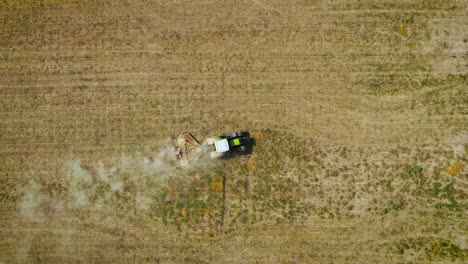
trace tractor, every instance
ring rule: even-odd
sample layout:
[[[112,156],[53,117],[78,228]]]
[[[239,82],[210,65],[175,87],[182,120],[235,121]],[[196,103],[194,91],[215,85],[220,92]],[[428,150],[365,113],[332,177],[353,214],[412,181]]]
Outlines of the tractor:
[[[185,167],[196,163],[199,158],[208,152],[211,159],[229,158],[238,155],[243,155],[250,154],[252,149],[253,141],[248,132],[234,132],[229,134],[217,136],[209,138],[201,145],[188,131],[171,138],[174,140],[178,163],[179,167]]]
[[[215,137],[208,138],[206,142],[210,148],[210,157],[214,159],[232,156],[234,154],[248,154],[248,148],[251,143],[251,139],[249,133],[245,132],[234,132],[229,134]]]

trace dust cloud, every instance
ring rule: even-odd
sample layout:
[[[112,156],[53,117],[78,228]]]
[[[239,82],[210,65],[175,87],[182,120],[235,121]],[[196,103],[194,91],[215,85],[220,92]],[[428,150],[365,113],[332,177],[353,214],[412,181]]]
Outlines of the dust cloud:
[[[45,215],[41,205],[45,198],[41,191],[41,187],[38,183],[33,180],[31,180],[23,197],[20,202],[19,208],[21,214],[28,219],[33,222],[41,222],[45,219]]]
[[[88,162],[78,159],[71,160],[65,163],[62,171],[63,175],[56,176],[61,180],[61,191],[53,190],[46,181],[42,181],[37,177],[29,181],[28,185],[23,189],[23,195],[18,204],[19,213],[24,220],[31,225],[61,226],[61,229],[56,231],[56,241],[58,253],[73,250],[73,235],[77,229],[77,225],[80,221],[80,212],[85,211],[95,217],[102,217],[100,213],[104,214],[117,211],[116,207],[125,212],[148,212],[154,202],[159,188],[165,184],[170,177],[183,175],[188,170],[176,168],[176,151],[172,144],[160,144],[158,150],[147,156],[148,150],[129,154],[121,154],[120,156]],[[29,234],[18,234],[17,243],[17,262],[23,262],[28,259],[31,243],[35,239],[34,233],[26,232]],[[197,165],[198,168],[205,165]]]

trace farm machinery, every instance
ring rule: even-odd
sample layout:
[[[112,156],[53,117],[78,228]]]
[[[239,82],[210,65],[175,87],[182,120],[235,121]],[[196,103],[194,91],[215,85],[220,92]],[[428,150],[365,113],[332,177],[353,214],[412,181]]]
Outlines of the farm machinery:
[[[245,155],[250,154],[252,150],[253,140],[248,132],[234,132],[229,134],[212,137],[207,139],[201,145],[188,131],[173,137],[174,142],[177,155],[178,165],[182,167],[188,166],[197,162],[202,156],[208,156],[212,159],[230,158],[239,155]]]

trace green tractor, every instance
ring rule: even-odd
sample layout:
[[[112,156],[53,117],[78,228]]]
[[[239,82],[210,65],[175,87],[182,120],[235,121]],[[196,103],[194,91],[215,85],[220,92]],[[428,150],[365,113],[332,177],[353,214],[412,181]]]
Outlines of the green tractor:
[[[173,137],[175,144],[175,148],[177,155],[178,165],[181,167],[185,167],[195,163],[205,153],[209,152],[212,159],[227,158],[237,155],[243,155],[250,154],[252,150],[253,141],[248,132],[234,132],[227,135],[223,135],[209,138],[201,145],[188,131]]]
[[[233,132],[232,134],[208,138],[206,142],[210,148],[210,157],[215,159],[216,158],[222,158],[231,156],[234,154],[238,154],[242,155],[249,154],[250,147],[252,142],[250,136],[248,132]]]

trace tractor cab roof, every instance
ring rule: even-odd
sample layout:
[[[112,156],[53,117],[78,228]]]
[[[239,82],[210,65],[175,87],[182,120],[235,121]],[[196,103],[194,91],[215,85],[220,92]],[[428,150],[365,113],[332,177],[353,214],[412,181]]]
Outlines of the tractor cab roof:
[[[216,152],[221,153],[229,151],[229,144],[227,139],[225,138],[220,140],[219,140],[215,142],[215,146]]]

